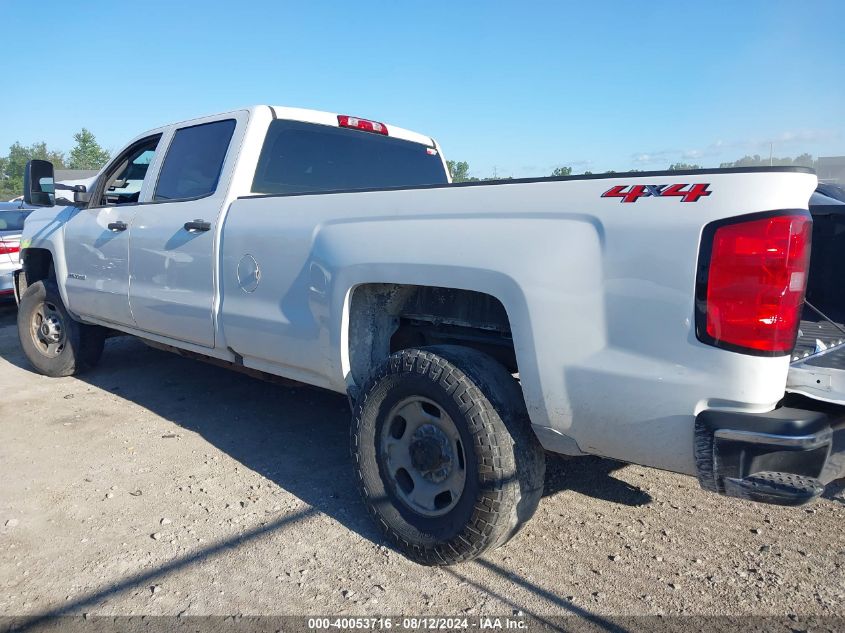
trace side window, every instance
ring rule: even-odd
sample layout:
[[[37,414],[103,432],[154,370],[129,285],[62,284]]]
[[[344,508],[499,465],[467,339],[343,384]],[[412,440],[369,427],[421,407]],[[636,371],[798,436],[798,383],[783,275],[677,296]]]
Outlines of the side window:
[[[157,201],[193,199],[213,194],[217,187],[226,153],[237,122],[232,119],[225,120],[178,129],[170,145],[161,170],[153,199]]]
[[[94,206],[107,206],[138,203],[141,189],[161,135],[157,135],[139,141],[120,156],[115,161],[106,175],[102,192],[97,192]]]

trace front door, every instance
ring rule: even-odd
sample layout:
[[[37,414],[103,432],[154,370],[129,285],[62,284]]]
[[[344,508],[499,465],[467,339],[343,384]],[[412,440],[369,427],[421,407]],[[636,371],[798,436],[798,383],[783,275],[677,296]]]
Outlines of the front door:
[[[93,317],[120,325],[135,325],[129,306],[129,273],[128,262],[131,228],[139,208],[139,200],[149,166],[154,156],[161,135],[157,134],[134,143],[114,160],[94,187],[90,204],[86,209],[74,209],[65,227],[65,260],[67,264],[66,289],[69,309],[76,314]]]
[[[236,116],[179,128],[175,130],[162,165],[151,201],[140,208],[133,224],[129,253],[130,279],[129,303],[138,328],[156,334],[208,347],[214,346],[215,244],[220,213],[226,200],[228,179],[234,160],[233,152],[228,151],[237,123]]]

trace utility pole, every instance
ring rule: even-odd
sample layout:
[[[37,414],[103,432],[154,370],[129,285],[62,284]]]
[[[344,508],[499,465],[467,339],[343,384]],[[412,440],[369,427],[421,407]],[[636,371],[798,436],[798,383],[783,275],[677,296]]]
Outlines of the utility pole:
[[[770,166],[774,165],[773,164],[773,144],[774,143],[770,142]]]

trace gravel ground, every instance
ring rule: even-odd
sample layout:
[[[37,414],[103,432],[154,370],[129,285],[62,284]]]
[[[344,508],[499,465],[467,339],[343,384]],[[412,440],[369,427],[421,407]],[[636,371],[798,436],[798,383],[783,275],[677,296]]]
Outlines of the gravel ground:
[[[450,568],[419,567],[386,547],[364,510],[354,486],[348,454],[348,406],[343,396],[306,388],[282,387],[151,349],[131,338],[110,339],[99,368],[79,378],[49,379],[30,372],[18,347],[14,306],[0,309],[0,615],[19,616],[60,612],[111,615],[142,614],[352,614],[459,615],[500,614],[610,616],[661,614],[752,615],[845,615],[845,503],[842,481],[830,485],[824,499],[809,507],[793,509],[751,504],[703,493],[695,479],[600,459],[550,460],[546,495],[535,518],[511,543],[477,561]]]

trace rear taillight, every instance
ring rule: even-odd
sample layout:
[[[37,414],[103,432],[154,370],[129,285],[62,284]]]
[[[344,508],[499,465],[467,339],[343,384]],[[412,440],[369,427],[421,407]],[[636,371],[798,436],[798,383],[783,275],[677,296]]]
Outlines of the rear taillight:
[[[19,253],[20,247],[20,242],[6,241],[0,238],[0,254],[14,254]]]
[[[696,295],[696,329],[699,340],[728,350],[757,355],[772,356],[789,354],[794,347],[800,322],[809,266],[812,220],[806,210],[750,216],[709,224],[703,234]]]
[[[380,134],[384,135],[388,135],[388,131],[385,124],[378,122],[345,115],[338,115],[338,123],[340,127],[356,129]]]

